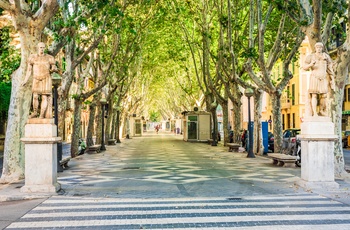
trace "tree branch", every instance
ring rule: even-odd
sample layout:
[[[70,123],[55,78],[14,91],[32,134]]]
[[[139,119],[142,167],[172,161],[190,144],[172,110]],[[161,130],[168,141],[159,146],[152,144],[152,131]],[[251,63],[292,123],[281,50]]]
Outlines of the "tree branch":
[[[36,23],[35,23],[37,28],[39,31],[43,30],[47,23],[57,11],[59,7],[58,1],[56,0],[45,0],[47,1],[42,1],[43,3],[36,13],[34,14],[33,18]]]
[[[0,1],[0,8],[5,10],[10,11],[12,10],[12,6],[9,1],[1,0]]]
[[[327,44],[325,43],[327,42],[331,32],[332,22],[333,19],[335,14],[333,12],[329,12],[327,15],[326,22],[325,20],[322,36],[321,35],[323,44]]]
[[[284,27],[286,16],[284,13],[281,19],[278,30],[274,44],[270,51],[267,62],[267,68],[270,72],[273,67],[275,63],[279,57],[279,54],[281,50],[281,43],[284,30]]]

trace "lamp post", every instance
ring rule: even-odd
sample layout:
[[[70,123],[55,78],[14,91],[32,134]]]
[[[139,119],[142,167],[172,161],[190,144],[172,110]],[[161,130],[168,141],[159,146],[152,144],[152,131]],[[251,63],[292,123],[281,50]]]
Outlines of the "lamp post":
[[[253,122],[251,120],[251,112],[250,103],[250,99],[254,94],[254,93],[253,89],[249,88],[247,88],[244,93],[245,95],[248,99],[248,123],[249,141],[249,145],[247,157],[250,158],[255,158],[255,156],[253,152]]]
[[[104,134],[105,136],[104,130],[105,132],[104,128],[104,124],[105,112],[105,106],[107,103],[106,99],[104,98],[103,97],[100,101],[101,105],[102,115],[102,126],[101,141],[101,146],[100,150],[102,151],[106,150],[105,143],[104,144],[105,139]]]
[[[54,124],[56,125],[57,129],[57,135],[58,133],[58,92],[58,87],[61,83],[62,78],[61,77],[59,74],[55,73],[53,73],[52,76],[52,83],[54,87],[54,98],[53,96],[54,102]],[[58,142],[57,145],[57,172],[63,172],[64,170],[60,164],[60,162],[62,159],[62,142]]]

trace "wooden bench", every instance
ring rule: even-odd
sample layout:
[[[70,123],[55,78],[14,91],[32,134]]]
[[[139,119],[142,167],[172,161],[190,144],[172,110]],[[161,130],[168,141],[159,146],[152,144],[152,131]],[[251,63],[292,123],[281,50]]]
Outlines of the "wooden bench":
[[[208,139],[207,142],[210,146],[211,143],[212,145],[213,139]]]
[[[85,151],[85,152],[90,154],[99,153],[100,151],[101,145],[94,145],[87,147]]]
[[[67,169],[68,167],[68,162],[70,161],[71,157],[67,157],[61,160],[59,161],[61,162],[59,162],[61,166],[63,169]]]
[[[233,143],[227,143],[228,148],[229,147],[228,151],[231,152],[238,152],[240,145],[241,144]]]
[[[285,167],[291,166],[295,166],[295,161],[296,163],[297,157],[295,156],[287,155],[285,154],[275,153],[272,153],[268,154],[268,157],[272,159],[274,165],[277,165]]]

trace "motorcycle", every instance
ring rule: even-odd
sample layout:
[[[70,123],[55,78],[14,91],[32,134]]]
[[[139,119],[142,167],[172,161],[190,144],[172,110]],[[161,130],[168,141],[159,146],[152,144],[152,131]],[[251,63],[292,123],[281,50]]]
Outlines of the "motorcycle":
[[[294,154],[293,155],[297,157],[296,161],[295,163],[297,167],[301,167],[301,141],[297,136],[296,141],[296,145],[294,150]]]
[[[301,167],[301,142],[299,138],[297,137],[291,137],[293,138],[289,138],[288,141],[286,141],[284,140],[283,146],[285,147],[282,150],[282,154],[290,155],[292,156],[296,156],[296,161],[295,163],[297,167]]]

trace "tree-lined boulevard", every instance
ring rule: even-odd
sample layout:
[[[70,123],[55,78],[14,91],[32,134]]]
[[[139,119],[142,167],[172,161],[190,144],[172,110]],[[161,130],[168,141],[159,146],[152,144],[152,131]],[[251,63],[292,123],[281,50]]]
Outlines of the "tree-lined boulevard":
[[[0,138],[5,140],[1,161],[0,196],[4,193],[14,196],[21,186],[22,195],[41,195],[40,191],[51,191],[64,197],[52,197],[15,222],[10,228],[29,228],[33,221],[33,227],[65,227],[55,222],[61,218],[72,228],[70,221],[85,215],[85,210],[73,217],[63,212],[52,218],[46,213],[39,221],[37,214],[48,206],[67,206],[68,214],[76,209],[69,204],[78,196],[125,198],[155,198],[154,205],[163,212],[159,198],[204,198],[206,205],[214,195],[221,198],[212,202],[225,206],[221,199],[233,200],[233,206],[237,206],[241,200],[252,209],[243,212],[240,224],[236,226],[233,211],[213,225],[217,213],[211,210],[202,214],[203,220],[190,215],[188,225],[169,225],[155,221],[144,228],[162,228],[233,227],[298,225],[306,229],[330,229],[332,223],[339,229],[349,228],[348,171],[350,167],[350,150],[342,148],[342,132],[350,126],[350,111],[344,111],[345,103],[350,101],[348,82],[350,58],[350,1],[290,0],[90,0],[0,0]],[[274,153],[283,152],[283,130],[290,128],[302,128],[300,137],[303,155],[302,168],[276,167],[264,156],[263,135],[263,122],[274,136]],[[97,228],[93,220],[111,215],[117,220],[125,218],[124,214],[87,212],[87,227]],[[196,136],[206,132],[211,145],[187,142],[188,131],[195,128]],[[273,205],[293,205],[289,199],[296,195],[302,206],[292,210],[270,211]],[[143,228],[137,221],[107,222],[102,223],[107,229],[113,226]],[[56,174],[63,141],[64,158],[70,157],[69,168]],[[242,142],[241,133],[248,127],[250,132],[247,152],[237,153]],[[204,125],[197,116],[185,117],[192,112],[209,115],[204,132],[196,130]],[[319,190],[308,189],[297,182],[318,174],[305,183],[314,183]],[[46,190],[36,184],[38,180],[50,178],[50,190]],[[269,203],[261,213],[254,207],[249,206],[250,202]],[[327,83],[320,93],[318,85],[310,92],[310,85],[317,85],[321,80]],[[227,152],[229,141],[237,143],[237,151]],[[97,211],[111,204],[124,205],[115,200],[107,200]],[[174,221],[175,210],[171,210],[171,216],[161,217],[166,221]],[[86,153],[80,157],[82,138],[86,143]],[[255,223],[249,221],[251,210],[259,217]],[[278,215],[293,217],[279,222]],[[309,198],[314,212],[307,212]],[[95,206],[94,201],[87,199],[88,205]],[[272,194],[276,204],[266,197]],[[83,198],[77,202],[77,208],[84,202]],[[315,192],[323,198],[315,197],[310,192]],[[132,200],[137,205],[143,206],[142,202]],[[259,218],[267,213],[270,219]],[[126,219],[135,214],[132,209]],[[215,216],[206,220],[208,214]],[[148,219],[139,213],[142,220]],[[219,133],[223,134],[219,143]],[[328,212],[327,207],[335,208]]]
[[[210,146],[205,143],[184,142],[181,136],[163,131],[157,133],[153,131],[142,136],[123,140],[120,145],[106,146],[107,151],[97,154],[84,154],[70,161],[70,168],[59,174],[58,179],[62,189],[57,195],[51,196],[43,194],[26,194],[19,192],[23,182],[10,185],[0,185],[0,201],[6,198],[13,201],[1,202],[1,206],[7,212],[0,212],[0,228],[13,229],[50,229],[59,228],[72,229],[76,228],[103,229],[250,229],[268,228],[273,229],[348,229],[350,224],[349,218],[350,206],[349,193],[350,185],[349,181],[336,180],[342,188],[329,191],[323,189],[307,191],[293,184],[300,179],[300,168],[273,166],[271,159],[265,157],[247,158],[246,153],[230,152],[223,146]],[[25,197],[30,200],[14,201]],[[142,151],[138,151],[142,145]]]

